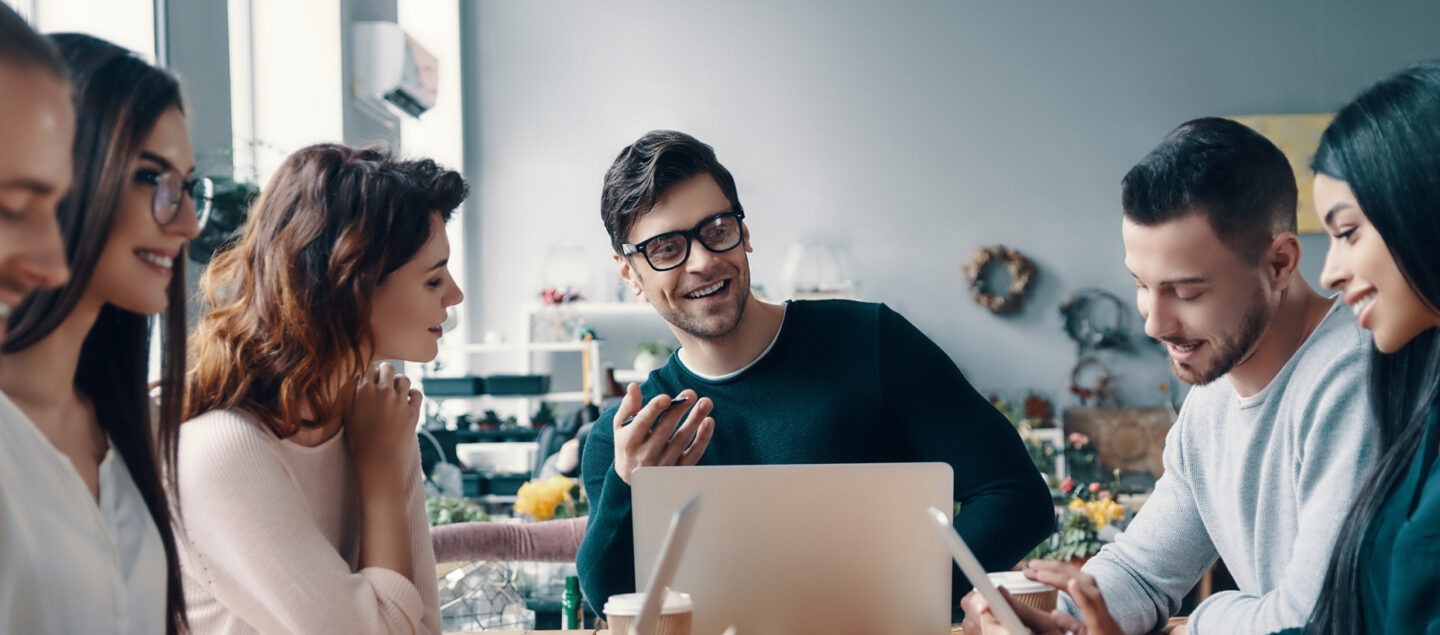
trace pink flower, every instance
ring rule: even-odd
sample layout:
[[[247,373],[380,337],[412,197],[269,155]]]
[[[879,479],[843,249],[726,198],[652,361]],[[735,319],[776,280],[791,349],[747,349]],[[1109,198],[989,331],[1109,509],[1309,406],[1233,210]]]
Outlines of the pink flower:
[[[1103,490],[1098,493],[1099,500],[1111,500],[1112,496],[1111,492],[1107,490]]]
[[[1090,440],[1088,436],[1082,433],[1074,432],[1067,436],[1068,441],[1072,446],[1073,448],[1078,449],[1090,443]]]
[[[1089,491],[1092,493],[1098,493],[1101,489],[1100,483],[1096,482],[1091,482],[1088,486]]]
[[[1067,495],[1073,491],[1075,487],[1075,480],[1071,477],[1067,476],[1060,484],[1060,490]]]

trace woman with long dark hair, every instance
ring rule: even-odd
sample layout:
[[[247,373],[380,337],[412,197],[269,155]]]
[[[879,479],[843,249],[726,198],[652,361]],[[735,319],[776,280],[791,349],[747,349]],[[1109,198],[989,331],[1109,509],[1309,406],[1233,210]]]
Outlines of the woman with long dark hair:
[[[187,195],[200,190],[192,176],[194,161],[177,80],[122,48],[94,37],[65,33],[52,37],[69,70],[77,119],[73,149],[74,185],[57,210],[71,274],[65,285],[29,296],[9,316],[9,331],[0,351],[0,405],[8,418],[23,417],[32,423],[27,486],[50,495],[48,504],[24,512],[48,519],[43,551],[25,557],[39,558],[45,575],[35,583],[33,602],[53,607],[57,628],[44,621],[35,632],[175,632],[185,621],[169,505],[161,474],[174,452],[184,369],[184,248],[198,234],[208,202]],[[164,354],[158,422],[154,421],[147,391],[151,315],[164,312]]]
[[[1330,634],[1435,633],[1440,627],[1440,460],[1440,298],[1440,103],[1440,59],[1409,67],[1376,83],[1339,111],[1324,133],[1313,161],[1315,211],[1332,238],[1321,280],[1325,287],[1338,291],[1355,312],[1359,325],[1373,333],[1374,352],[1370,390],[1381,432],[1381,458],[1368,477],[1344,523],[1322,590],[1305,633]],[[1071,587],[1092,633],[1112,633],[1102,597]]]
[[[447,267],[450,252],[444,225],[468,193],[462,176],[426,160],[399,160],[382,151],[323,144],[301,149],[285,159],[254,206],[238,244],[213,259],[201,282],[211,310],[197,328],[179,456],[179,499],[184,507],[182,553],[187,604],[195,630],[208,633],[438,633],[441,629],[437,586],[415,430],[423,397],[385,360],[430,361],[436,356],[446,310],[464,298]]]
[[[1371,390],[1382,435],[1382,455],[1345,522],[1308,633],[1431,633],[1440,628],[1440,472],[1435,461],[1440,444],[1440,243],[1440,60],[1432,60],[1403,70],[1370,87],[1340,111],[1325,132],[1313,161],[1316,211],[1332,238],[1321,282],[1340,292],[1354,310],[1361,326],[1372,331],[1376,351]]]

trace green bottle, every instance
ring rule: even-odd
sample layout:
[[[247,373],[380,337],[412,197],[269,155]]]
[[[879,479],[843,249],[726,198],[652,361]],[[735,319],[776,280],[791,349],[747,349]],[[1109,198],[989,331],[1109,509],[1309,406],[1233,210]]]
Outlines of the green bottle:
[[[565,589],[562,599],[562,628],[567,630],[576,629],[582,629],[582,599],[577,576],[571,575],[565,579]]]

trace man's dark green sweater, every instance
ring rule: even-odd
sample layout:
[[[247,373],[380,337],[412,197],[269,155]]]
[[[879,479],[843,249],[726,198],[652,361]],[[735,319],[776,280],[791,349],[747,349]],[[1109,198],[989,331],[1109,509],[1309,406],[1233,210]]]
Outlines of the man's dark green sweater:
[[[988,570],[1007,570],[1052,531],[1054,519],[1050,495],[1012,425],[971,386],[950,358],[910,323],[883,304],[835,300],[790,302],[777,340],[759,360],[739,373],[718,381],[692,374],[675,355],[641,385],[645,399],[690,388],[714,401],[715,432],[699,463],[703,465],[800,464],[939,461],[954,467],[954,498],[963,504],[954,524]],[[610,595],[635,591],[631,488],[614,472],[613,408],[602,414],[584,447],[582,474],[590,505],[588,529],[576,559],[585,597],[597,613]],[[952,593],[957,599],[971,587],[955,568]]]

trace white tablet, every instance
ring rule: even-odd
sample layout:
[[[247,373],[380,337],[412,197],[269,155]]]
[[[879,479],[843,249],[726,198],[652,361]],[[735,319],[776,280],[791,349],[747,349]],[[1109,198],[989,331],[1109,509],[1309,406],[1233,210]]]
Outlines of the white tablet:
[[[640,612],[631,626],[629,635],[653,632],[661,610],[663,601],[674,578],[697,520],[703,494],[697,494],[675,512],[664,540],[660,555],[645,591],[645,599]]]
[[[1012,635],[1029,635],[1031,632],[1021,621],[1010,605],[991,582],[986,572],[953,526],[949,515],[934,507],[929,507],[928,512],[935,524],[936,530],[942,532],[945,538],[945,543],[958,566],[973,586],[987,601],[991,610],[1005,629]]]

